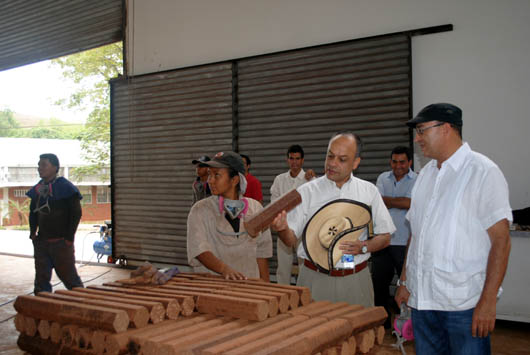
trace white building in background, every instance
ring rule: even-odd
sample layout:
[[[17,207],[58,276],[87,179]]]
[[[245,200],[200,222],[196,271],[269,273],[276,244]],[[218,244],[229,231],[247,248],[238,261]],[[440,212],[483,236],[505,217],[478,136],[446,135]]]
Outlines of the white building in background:
[[[10,215],[9,206],[9,200],[20,202],[26,200],[25,192],[40,180],[37,168],[40,155],[44,153],[53,153],[59,158],[60,166],[59,176],[63,176],[73,182],[80,190],[83,196],[83,216],[82,221],[100,221],[110,219],[110,205],[111,199],[110,194],[109,181],[103,181],[97,176],[84,176],[81,182],[73,179],[72,172],[75,168],[89,165],[82,157],[81,142],[77,140],[18,138],[0,138],[0,225],[9,224],[19,224],[20,220],[17,216]]]

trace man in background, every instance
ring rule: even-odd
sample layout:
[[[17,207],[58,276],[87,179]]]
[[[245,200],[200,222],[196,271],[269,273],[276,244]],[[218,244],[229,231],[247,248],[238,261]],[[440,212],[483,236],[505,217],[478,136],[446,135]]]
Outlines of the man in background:
[[[287,151],[287,164],[290,170],[277,176],[276,176],[271,187],[271,203],[275,201],[283,195],[296,188],[315,177],[314,171],[310,169],[307,173],[303,170],[304,158],[304,151],[300,145],[291,145]],[[292,271],[293,257],[296,255],[295,248],[286,246],[279,237],[277,240],[277,259],[278,263],[276,275],[277,284],[290,284]]]
[[[29,216],[30,235],[34,248],[35,272],[34,293],[52,291],[51,280],[52,268],[68,290],[76,287],[84,287],[75,267],[74,238],[82,213],[80,201],[82,196],[77,188],[69,181],[63,177],[57,176],[60,165],[56,154],[42,154],[38,163],[38,171],[41,178],[38,184],[31,188],[26,194],[31,200]]]
[[[210,190],[207,182],[208,176],[208,166],[203,163],[210,161],[210,158],[205,155],[197,159],[192,160],[192,162],[195,166],[196,172],[196,178],[192,185],[192,205],[198,201],[211,195],[211,191]]]
[[[390,316],[391,314],[389,287],[395,273],[399,276],[401,272],[406,252],[406,247],[408,239],[410,235],[410,226],[405,217],[410,205],[411,192],[416,180],[417,174],[411,170],[412,162],[412,157],[409,148],[404,146],[397,146],[392,150],[390,162],[391,170],[382,173],[378,177],[376,185],[379,191],[396,227],[396,231],[392,234],[391,239],[390,246],[372,254],[372,279],[374,286],[374,300],[375,306],[384,306]],[[389,316],[385,324],[385,328],[390,328],[391,320]]]
[[[249,156],[242,154],[239,155],[243,158],[243,160],[245,167],[245,177],[247,181],[247,188],[244,197],[252,198],[257,201],[263,204],[262,184],[257,178],[250,173],[251,161]]]

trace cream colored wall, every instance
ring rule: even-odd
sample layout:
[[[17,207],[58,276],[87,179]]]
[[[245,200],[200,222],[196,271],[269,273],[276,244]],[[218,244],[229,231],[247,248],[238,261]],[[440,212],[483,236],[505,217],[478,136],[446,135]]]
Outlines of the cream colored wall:
[[[464,112],[464,137],[473,148],[492,158],[503,170],[510,186],[512,208],[520,208],[530,205],[530,149],[527,137],[530,132],[530,120],[526,103],[530,100],[530,40],[530,1],[456,0],[392,0],[326,0],[197,0],[193,1],[171,0],[128,0],[129,25],[127,35],[128,70],[131,75],[136,75],[333,42],[450,23],[454,25],[454,31],[413,38],[413,110],[415,114],[424,106],[433,102],[448,101],[461,106]]]

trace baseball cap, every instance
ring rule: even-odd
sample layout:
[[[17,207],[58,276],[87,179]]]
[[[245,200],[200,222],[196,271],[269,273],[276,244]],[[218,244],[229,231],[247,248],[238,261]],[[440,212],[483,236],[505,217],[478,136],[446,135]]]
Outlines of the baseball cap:
[[[196,165],[197,164],[204,164],[206,162],[211,160],[209,156],[205,155],[197,159],[192,160],[192,164]]]
[[[416,117],[406,122],[407,126],[414,128],[418,124],[431,121],[435,121],[446,122],[458,126],[463,126],[462,115],[462,110],[456,106],[448,103],[435,103],[427,106],[420,111],[416,116]]]
[[[215,155],[213,159],[203,164],[210,167],[219,168],[231,168],[240,173],[244,175],[245,174],[245,170],[243,161],[240,155],[234,152],[230,151],[226,152],[220,152]]]

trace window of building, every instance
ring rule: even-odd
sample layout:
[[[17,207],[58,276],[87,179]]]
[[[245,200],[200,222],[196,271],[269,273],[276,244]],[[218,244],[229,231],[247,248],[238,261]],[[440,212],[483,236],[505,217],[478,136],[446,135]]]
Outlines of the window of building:
[[[82,204],[92,204],[92,190],[91,186],[82,186],[78,187],[83,198],[81,201]]]
[[[97,186],[97,203],[101,204],[106,203],[110,203],[111,201],[111,195],[110,188],[107,186]]]
[[[14,197],[24,197],[27,195],[25,195],[27,190],[25,189],[15,189],[14,192]]]

